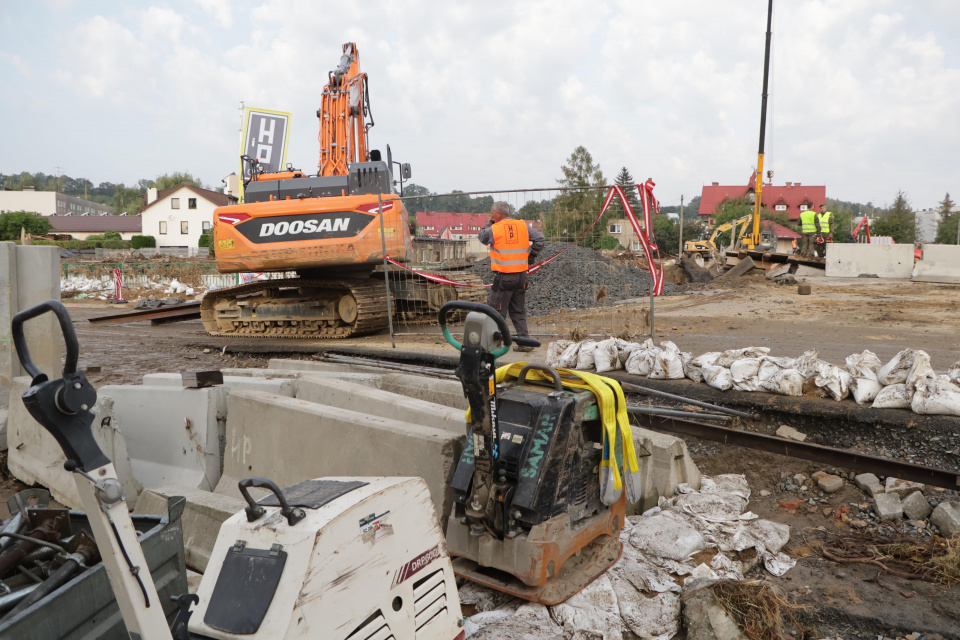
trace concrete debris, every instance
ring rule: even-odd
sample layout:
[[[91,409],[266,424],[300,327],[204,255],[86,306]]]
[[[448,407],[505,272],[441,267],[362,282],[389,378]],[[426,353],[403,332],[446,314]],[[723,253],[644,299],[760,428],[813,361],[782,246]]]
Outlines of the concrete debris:
[[[855,475],[854,481],[857,487],[872,497],[878,493],[883,493],[884,489],[876,475],[869,473]]]
[[[659,506],[640,516],[629,516],[620,537],[625,547],[620,560],[602,577],[565,603],[543,610],[507,604],[471,617],[467,623],[467,637],[484,639],[609,638],[637,637],[647,639],[667,640],[680,632],[681,592],[690,591],[686,587],[706,580],[727,579],[742,580],[744,575],[760,561],[774,575],[782,575],[796,563],[780,551],[790,539],[789,526],[760,519],[745,509],[750,496],[750,489],[744,476],[731,474],[703,478],[700,492],[681,486],[682,494],[669,500],[661,498]],[[485,599],[476,594],[486,590],[468,583],[459,591],[464,602],[484,607],[496,602],[497,594]],[[757,553],[742,553],[751,548]],[[708,551],[716,552],[708,560]]]
[[[900,479],[892,477],[887,477],[885,484],[885,493],[896,493],[902,499],[914,492],[922,491],[924,484]]]
[[[720,275],[720,279],[728,279],[742,276],[756,268],[756,265],[752,258],[747,257],[736,264],[729,270]]]
[[[939,528],[942,535],[947,538],[953,537],[960,529],[960,502],[942,502],[934,509],[930,519],[931,523]]]
[[[931,514],[932,508],[927,500],[919,490],[906,496],[901,502],[901,506],[904,514],[908,519],[916,521],[924,520]]]
[[[813,475],[820,489],[827,494],[838,492],[844,485],[843,479],[835,475],[823,473],[818,473]]]
[[[688,277],[690,282],[695,283],[705,283],[714,280],[714,275],[707,269],[698,265],[695,260],[683,255],[680,259],[681,264]]]
[[[689,594],[683,599],[683,616],[688,640],[741,640],[745,639],[734,619],[722,608],[713,592],[709,587],[711,583],[707,583]]]
[[[807,435],[787,425],[781,425],[776,432],[777,436],[790,439],[801,442],[803,442],[807,439]]]
[[[542,315],[563,309],[583,309],[648,295],[651,285],[649,272],[629,262],[607,258],[597,252],[587,248],[560,242],[547,242],[538,259],[550,257],[570,247],[555,259],[530,276],[531,285],[528,289],[525,301],[527,313],[532,316]],[[484,279],[485,284],[492,282],[493,277],[487,258],[475,263],[471,268],[474,274]],[[668,294],[674,291],[676,285],[665,281],[664,292]],[[601,302],[597,299],[600,288],[606,286],[607,295]]]
[[[810,295],[812,291],[811,285],[805,283],[803,284],[799,284],[797,291],[799,295]]]
[[[884,493],[875,495],[873,499],[876,512],[880,520],[898,520],[903,517],[903,512],[900,498],[898,494],[894,493]]]

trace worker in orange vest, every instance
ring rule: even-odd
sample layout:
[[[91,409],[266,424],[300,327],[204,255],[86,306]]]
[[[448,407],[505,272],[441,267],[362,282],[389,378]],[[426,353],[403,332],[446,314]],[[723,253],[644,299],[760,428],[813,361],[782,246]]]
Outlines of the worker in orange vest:
[[[498,201],[493,204],[490,218],[479,234],[479,241],[490,248],[491,270],[495,273],[487,304],[495,309],[506,319],[508,312],[517,336],[529,336],[525,311],[525,298],[528,266],[533,263],[545,244],[545,236],[524,222],[510,217],[510,207],[506,202]],[[523,347],[516,345],[515,351],[530,351],[533,347]]]

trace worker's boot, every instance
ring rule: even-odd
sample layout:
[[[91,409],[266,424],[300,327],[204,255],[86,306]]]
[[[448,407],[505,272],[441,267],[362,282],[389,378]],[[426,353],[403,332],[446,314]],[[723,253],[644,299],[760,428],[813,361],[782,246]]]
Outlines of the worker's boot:
[[[530,352],[534,350],[534,347],[530,346],[528,346],[514,345],[513,350],[516,352]]]

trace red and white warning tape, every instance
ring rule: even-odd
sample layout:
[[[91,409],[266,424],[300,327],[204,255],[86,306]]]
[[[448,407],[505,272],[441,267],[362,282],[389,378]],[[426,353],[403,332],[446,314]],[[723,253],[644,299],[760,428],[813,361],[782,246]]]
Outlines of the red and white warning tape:
[[[113,270],[114,282],[114,292],[113,299],[122,302],[126,302],[123,297],[122,289],[123,289],[121,268],[118,266]]]
[[[534,274],[577,243],[598,223],[615,196],[619,197],[628,219],[643,248],[654,285],[653,295],[662,295],[663,285],[663,272],[657,266],[654,260],[654,254],[659,257],[658,247],[651,239],[653,235],[652,216],[660,212],[660,204],[653,195],[654,184],[651,179],[640,185],[636,185],[641,197],[641,201],[644,211],[644,224],[641,225],[631,207],[620,185],[613,185],[608,192],[598,215],[586,230],[570,245],[554,255],[531,266],[528,270],[528,274]],[[433,282],[459,287],[468,287],[487,288],[489,284],[482,285],[458,282],[451,279],[411,268],[387,256],[385,260],[396,266]]]

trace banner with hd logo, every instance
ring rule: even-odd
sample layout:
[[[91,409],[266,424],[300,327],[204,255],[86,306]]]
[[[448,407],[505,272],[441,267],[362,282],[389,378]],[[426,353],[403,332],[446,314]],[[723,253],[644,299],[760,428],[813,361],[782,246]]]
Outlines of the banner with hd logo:
[[[286,155],[291,113],[246,107],[243,116],[243,125],[240,156],[246,155],[257,159],[265,174],[284,170],[286,163]],[[251,178],[251,165],[240,159],[240,194],[241,200],[243,195],[243,183]]]

